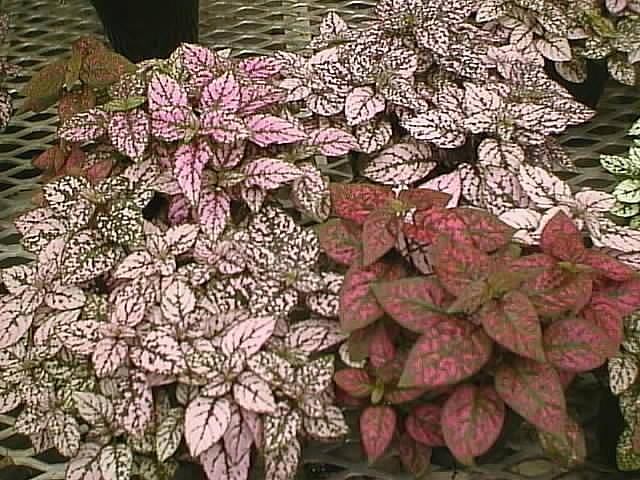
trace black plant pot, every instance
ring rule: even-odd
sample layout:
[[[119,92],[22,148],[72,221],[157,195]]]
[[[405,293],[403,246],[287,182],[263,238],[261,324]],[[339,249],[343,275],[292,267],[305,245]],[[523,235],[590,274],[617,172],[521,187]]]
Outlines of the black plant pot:
[[[198,42],[199,0],[90,0],[97,12],[113,48],[118,52],[134,62],[152,58],[166,58],[182,42]]]
[[[566,88],[578,101],[591,107],[595,108],[604,91],[605,85],[609,77],[606,63],[589,60],[587,63],[587,79],[582,83],[577,83],[569,82],[558,74],[552,63],[547,61],[545,65],[545,69],[551,78]]]

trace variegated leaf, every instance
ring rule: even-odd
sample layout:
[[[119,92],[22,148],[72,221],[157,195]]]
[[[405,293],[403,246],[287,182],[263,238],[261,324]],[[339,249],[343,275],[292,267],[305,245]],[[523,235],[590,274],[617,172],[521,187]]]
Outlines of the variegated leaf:
[[[103,478],[100,468],[100,459],[102,448],[103,447],[95,443],[83,443],[80,447],[75,457],[71,459],[67,466],[65,476],[65,480],[102,480]]]
[[[162,300],[160,305],[164,316],[169,321],[176,324],[183,320],[186,316],[194,310],[196,305],[196,299],[195,294],[189,285],[183,281],[179,280],[175,280],[167,286],[163,293]]]
[[[247,164],[242,170],[246,177],[246,185],[252,187],[258,187],[265,190],[271,190],[293,181],[302,175],[302,171],[294,165],[285,161],[273,158],[260,158]]]
[[[103,477],[114,480],[129,480],[131,476],[133,465],[133,453],[130,447],[123,444],[111,445],[105,447],[101,450],[99,459],[100,469]]]
[[[230,357],[239,350],[243,351],[247,356],[251,356],[258,352],[262,346],[272,335],[275,327],[277,318],[274,316],[263,316],[261,317],[253,317],[242,321],[232,326],[222,339],[221,344],[221,348],[224,353]]]
[[[184,423],[185,411],[181,408],[173,408],[160,418],[157,428],[155,439],[155,449],[159,461],[163,462],[171,458],[178,448],[183,437],[185,424]]]
[[[198,456],[210,448],[221,439],[228,427],[231,420],[231,408],[229,400],[225,398],[215,399],[199,396],[189,403],[185,416],[185,437],[190,451],[193,456]]]
[[[415,145],[407,143],[400,143],[384,150],[367,165],[362,174],[372,180],[383,184],[394,185],[410,185],[427,176],[435,167],[436,163],[428,160],[431,155],[430,149],[425,145]]]
[[[73,396],[74,403],[81,417],[90,424],[94,426],[109,425],[115,420],[114,408],[110,400],[104,396],[87,392],[75,392]]]
[[[385,109],[386,103],[384,97],[376,92],[370,87],[355,87],[347,97],[345,103],[345,114],[348,124],[352,126],[361,124],[374,118],[377,113],[381,112]]]
[[[276,409],[276,402],[274,396],[268,383],[263,380],[252,372],[243,372],[237,379],[233,389],[233,395],[238,405],[246,410],[258,413],[274,413]]]
[[[34,317],[30,308],[26,308],[20,296],[7,295],[0,300],[0,350],[12,345],[19,341],[27,331],[32,324]]]

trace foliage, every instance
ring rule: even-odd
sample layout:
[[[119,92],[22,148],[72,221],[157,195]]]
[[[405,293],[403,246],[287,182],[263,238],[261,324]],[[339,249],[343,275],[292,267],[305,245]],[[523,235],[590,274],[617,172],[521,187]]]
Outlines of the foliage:
[[[489,32],[507,41],[519,51],[545,61],[552,62],[560,75],[570,82],[581,83],[587,79],[587,61],[599,61],[606,62],[609,73],[616,80],[627,85],[635,85],[638,81],[638,62],[640,58],[640,6],[635,0],[544,0],[540,1],[518,0],[482,0],[474,17]]]
[[[77,41],[69,59],[40,73],[27,89],[30,108],[46,108],[61,94],[59,143],[35,161],[51,171],[37,208],[15,221],[25,248],[37,255],[37,262],[4,270],[0,278],[7,293],[0,300],[0,411],[21,407],[16,429],[29,436],[39,452],[53,446],[69,459],[68,480],[170,479],[178,461],[198,461],[211,479],[246,479],[253,464],[263,463],[267,479],[284,480],[295,477],[305,438],[331,442],[344,436],[348,427],[339,402],[357,409],[364,453],[374,463],[395,449],[406,469],[416,475],[427,472],[433,447],[447,446],[456,459],[467,465],[491,449],[513,411],[537,428],[543,449],[567,466],[585,460],[584,433],[567,407],[566,390],[575,375],[596,369],[617,353],[623,338],[622,319],[640,306],[640,235],[606,216],[616,198],[593,190],[574,192],[550,171],[573,168],[554,136],[594,115],[546,76],[538,57],[509,44],[505,37],[472,21],[476,1],[380,0],[373,23],[355,30],[333,12],[325,18],[307,56],[282,51],[266,57],[233,58],[230,53],[184,43],[167,59],[126,64],[93,40]],[[356,183],[337,183],[334,161],[349,167]]]
[[[375,182],[390,185],[414,186],[445,172],[451,173],[443,182],[467,203],[499,214],[513,208],[527,208],[531,204],[519,180],[520,165],[527,164],[551,170],[571,170],[571,162],[552,136],[589,119],[594,112],[575,101],[565,89],[549,79],[540,65],[499,38],[477,27],[468,18],[475,2],[402,2],[380,1],[376,9],[377,19],[370,25],[357,30],[350,27],[335,14],[328,15],[321,26],[321,35],[311,42],[311,47],[323,48],[310,58],[288,53],[278,54],[285,78],[280,85],[288,91],[287,100],[350,130],[356,140],[361,175]],[[441,182],[436,188],[445,188]]]
[[[72,43],[70,55],[66,58],[50,63],[34,74],[21,93],[26,97],[21,110],[40,112],[57,103],[57,112],[61,121],[65,121],[77,114],[90,109],[103,102],[107,88],[127,72],[135,71],[136,67],[123,57],[111,51],[100,41],[91,37],[83,37]],[[105,149],[87,152],[68,142],[62,140],[46,150],[33,161],[34,165],[44,171],[44,180],[46,181],[67,175],[85,176],[93,182],[107,177],[115,165]]]
[[[617,459],[618,467],[623,470],[635,470],[640,469],[640,451],[638,427],[638,412],[637,408],[640,392],[638,388],[638,370],[640,366],[640,338],[639,333],[640,317],[639,310],[624,319],[625,335],[621,351],[608,361],[609,376],[611,391],[619,397],[619,401],[625,422],[625,429],[618,442],[617,451]]]
[[[0,132],[6,129],[13,111],[11,96],[7,89],[3,87],[6,79],[18,74],[18,69],[9,63],[6,58],[0,57]],[[0,10],[0,48],[3,48],[8,43],[9,27],[9,16]]]
[[[458,461],[468,464],[489,450],[501,433],[507,405],[557,444],[576,445],[576,428],[567,411],[563,379],[598,368],[617,352],[622,339],[622,318],[640,305],[640,276],[635,270],[594,248],[586,248],[580,230],[563,211],[556,212],[542,229],[539,247],[520,248],[513,243],[514,229],[485,211],[471,208],[446,208],[447,199],[426,189],[404,190],[396,194],[383,187],[355,184],[332,187],[333,213],[338,218],[320,226],[320,243],[333,260],[350,265],[340,295],[339,319],[343,330],[351,332],[347,360],[366,361],[364,365],[336,372],[336,384],[354,399],[369,398],[372,406],[363,411],[361,422],[362,441],[371,461],[377,459],[389,446],[396,432],[406,431],[413,440],[430,447],[446,444]],[[398,264],[397,238],[400,233],[423,243],[432,272],[424,276]],[[403,410],[394,410],[395,403],[414,402],[402,427]]]
[[[620,180],[613,190],[613,196],[617,202],[611,207],[611,213],[628,221],[629,225],[633,228],[640,230],[640,137],[640,121],[636,121],[627,134],[634,137],[634,141],[626,156],[612,155],[602,155],[601,160],[602,166]]]

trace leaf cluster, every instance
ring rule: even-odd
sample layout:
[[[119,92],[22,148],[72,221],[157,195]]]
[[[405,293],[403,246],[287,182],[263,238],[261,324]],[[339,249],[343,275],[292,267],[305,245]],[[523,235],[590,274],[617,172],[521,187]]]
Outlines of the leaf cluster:
[[[617,155],[601,155],[601,164],[605,169],[617,177],[619,181],[612,192],[616,202],[611,208],[611,213],[617,217],[625,219],[631,228],[640,229],[640,138],[640,121],[636,121],[629,130],[628,135],[635,137],[633,143],[628,152],[625,156]]]
[[[616,354],[623,339],[623,318],[640,306],[640,277],[634,269],[596,249],[586,247],[581,231],[562,210],[553,214],[542,230],[538,247],[523,248],[514,242],[514,229],[486,211],[473,208],[446,208],[447,196],[425,189],[394,191],[382,187],[354,184],[332,187],[333,219],[319,227],[320,243],[332,260],[349,265],[340,295],[339,319],[343,330],[350,333],[345,360],[364,363],[336,373],[336,384],[351,397],[370,400],[361,417],[362,441],[371,461],[377,459],[389,446],[394,436],[406,442],[405,432],[415,443],[412,448],[446,445],[460,462],[468,464],[488,451],[500,435],[508,406],[540,431],[542,445],[555,445],[567,459],[584,457],[584,437],[567,409],[565,391],[575,375],[596,369]],[[400,260],[399,236],[419,241],[430,272],[418,275],[413,264]],[[402,425],[403,412],[394,404],[413,401]]]
[[[569,82],[581,83],[587,80],[587,61],[606,62],[609,73],[615,80],[630,86],[636,85],[638,80],[638,63],[640,59],[640,4],[634,0],[591,0],[569,1],[545,0],[541,1],[519,0],[483,0],[479,5],[474,19],[485,29],[506,40],[518,50],[541,60],[552,62],[557,72]]]
[[[144,211],[162,180],[160,169],[145,160],[93,185],[82,177],[63,177],[44,185],[44,204],[15,221],[26,248],[38,255],[35,262],[2,270],[0,278],[8,293],[0,299],[0,410],[5,413],[22,406],[16,421],[17,432],[29,436],[38,452],[53,448],[68,458],[67,479],[170,479],[180,458],[201,462],[209,478],[247,478],[256,445],[265,458],[267,478],[288,479],[296,473],[303,438],[338,439],[348,430],[341,410],[332,403],[333,356],[325,351],[345,339],[335,318],[342,275],[319,271],[319,243],[314,231],[302,227],[280,209],[268,205],[217,236],[193,223],[170,226],[145,219]]]

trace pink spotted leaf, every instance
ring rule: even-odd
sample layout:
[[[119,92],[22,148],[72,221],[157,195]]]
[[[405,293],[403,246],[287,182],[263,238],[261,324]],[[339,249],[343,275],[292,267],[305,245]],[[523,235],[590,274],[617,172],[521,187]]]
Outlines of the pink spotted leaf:
[[[228,223],[231,216],[231,200],[226,192],[222,191],[213,191],[207,190],[201,195],[198,211],[199,221],[205,231],[209,231],[213,238],[218,238],[224,231]]]
[[[358,87],[353,89],[346,99],[345,106],[345,114],[348,124],[352,126],[361,124],[374,118],[377,113],[382,112],[385,108],[385,100],[383,96],[377,93],[370,87]]]
[[[241,87],[232,72],[228,72],[215,79],[204,88],[201,94],[200,101],[200,108],[203,110],[209,109],[232,112],[233,113],[239,109],[241,99],[240,95]]]
[[[207,142],[202,140],[198,140],[188,144],[180,146],[175,153],[175,160],[174,173],[183,194],[190,201],[192,205],[197,205],[199,201],[202,184],[202,177],[205,166],[213,154]]]
[[[260,146],[265,147],[274,144],[283,144],[299,142],[306,138],[306,134],[292,123],[282,118],[271,115],[264,114],[260,114],[247,118],[247,125],[250,131],[250,140]]]
[[[300,177],[303,173],[298,167],[288,162],[274,158],[260,158],[245,165],[242,170],[246,177],[245,184],[250,187],[258,187],[265,190],[271,190],[293,181]]]
[[[332,127],[328,127],[313,131],[309,136],[309,143],[314,146],[318,147],[321,154],[331,157],[336,157],[348,154],[352,150],[356,149],[358,145],[356,138],[351,134],[341,129]]]
[[[187,444],[192,455],[196,456],[201,454],[210,448],[223,437],[231,421],[231,405],[228,399],[224,398],[216,399],[199,396],[190,402],[187,408],[185,416],[185,436]]]

